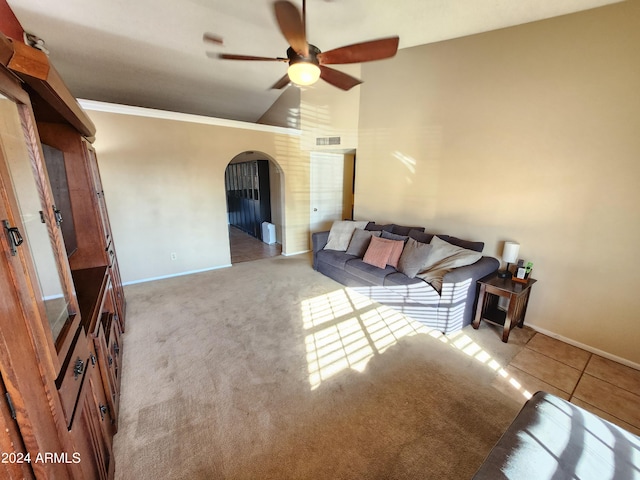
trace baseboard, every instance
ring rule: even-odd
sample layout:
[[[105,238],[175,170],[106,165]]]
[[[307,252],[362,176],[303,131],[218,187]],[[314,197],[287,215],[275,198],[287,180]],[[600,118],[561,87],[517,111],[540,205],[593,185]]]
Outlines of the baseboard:
[[[307,253],[311,252],[310,248],[309,250],[302,251],[291,253],[284,253],[284,251],[281,255],[286,257],[298,255]]]
[[[640,370],[640,364],[636,363],[590,346],[576,341],[540,327],[527,323],[526,325],[540,333],[559,340],[563,342],[593,353],[608,359],[630,367],[635,369]]]
[[[226,264],[228,265],[224,265],[197,270],[182,272],[174,274],[148,278],[126,282],[122,282],[124,286],[129,285],[148,282],[165,279],[177,277],[210,271],[224,268],[228,268],[232,266],[231,264]]]

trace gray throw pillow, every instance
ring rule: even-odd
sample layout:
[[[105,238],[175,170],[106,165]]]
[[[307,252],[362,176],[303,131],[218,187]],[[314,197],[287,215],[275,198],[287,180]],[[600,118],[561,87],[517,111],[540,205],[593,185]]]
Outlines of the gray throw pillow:
[[[423,268],[427,263],[428,256],[432,249],[432,245],[419,242],[409,237],[399,260],[397,270],[410,278],[414,278]]]
[[[395,234],[387,231],[382,231],[382,238],[384,238],[392,240],[401,240],[405,242],[406,242],[409,237],[407,236]]]
[[[347,254],[354,255],[359,257],[363,257],[370,243],[372,236],[380,237],[382,231],[369,231],[358,228],[354,230],[354,232],[348,247],[346,251]]]

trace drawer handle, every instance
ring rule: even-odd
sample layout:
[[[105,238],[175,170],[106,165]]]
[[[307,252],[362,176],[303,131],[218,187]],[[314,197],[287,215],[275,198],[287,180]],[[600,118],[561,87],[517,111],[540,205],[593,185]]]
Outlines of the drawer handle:
[[[110,354],[108,357],[108,363],[110,367],[113,363],[113,358]]]
[[[7,235],[12,256],[15,256],[17,253],[17,247],[21,245],[24,241],[22,235],[17,227],[10,227],[10,224],[8,220],[3,220],[4,226]]]
[[[77,380],[79,376],[83,374],[85,366],[83,361],[79,358],[78,358],[75,363],[73,371],[74,375],[74,378]]]
[[[114,351],[116,355],[119,355],[120,351],[120,348],[117,342],[115,342],[114,345]]]
[[[90,359],[93,366],[95,366],[97,361],[97,358],[91,351],[90,355]]]
[[[60,226],[63,221],[63,219],[61,211],[54,205],[52,205],[52,207],[55,219],[57,225]]]
[[[106,405],[100,404],[99,408],[101,416],[101,420],[104,421],[104,418],[108,411],[108,407]]]

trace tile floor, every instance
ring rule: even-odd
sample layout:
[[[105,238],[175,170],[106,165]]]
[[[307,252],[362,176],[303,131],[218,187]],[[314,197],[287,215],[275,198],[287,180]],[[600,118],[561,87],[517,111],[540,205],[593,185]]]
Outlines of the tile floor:
[[[280,255],[281,253],[281,245],[277,244],[269,245],[244,232],[236,227],[230,226],[229,231],[231,258],[232,264],[249,261],[257,260],[263,258]]]
[[[509,381],[516,381],[522,385],[522,389],[532,393],[543,390],[554,394],[586,409],[622,427],[635,434],[640,436],[640,371],[581,349],[537,332],[513,358],[505,369]],[[514,390],[500,384],[504,382],[499,375],[493,385],[504,391],[513,394]]]

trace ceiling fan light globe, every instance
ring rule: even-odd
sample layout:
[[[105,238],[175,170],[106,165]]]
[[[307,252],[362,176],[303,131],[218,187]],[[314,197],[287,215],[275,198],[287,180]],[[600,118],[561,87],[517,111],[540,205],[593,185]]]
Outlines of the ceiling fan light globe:
[[[288,76],[293,83],[300,86],[307,86],[316,83],[320,77],[320,69],[316,64],[305,62],[298,62],[290,65],[288,69]]]

